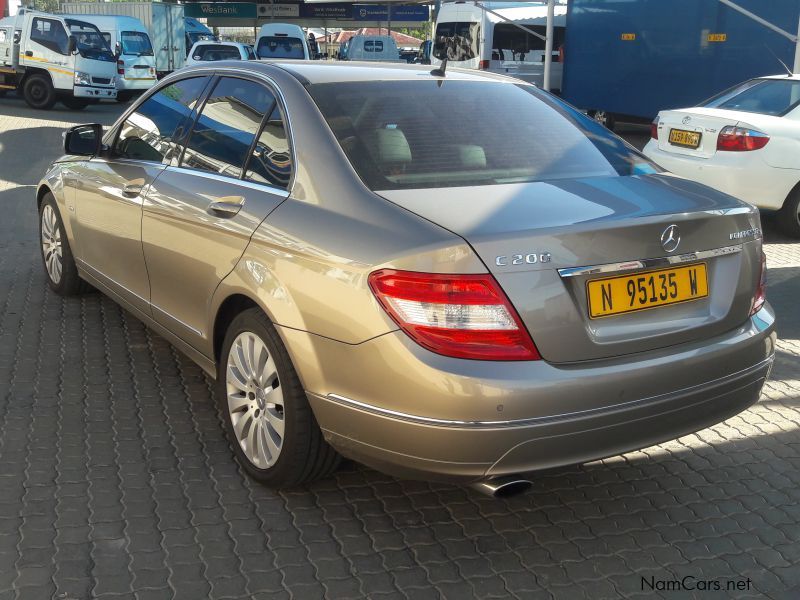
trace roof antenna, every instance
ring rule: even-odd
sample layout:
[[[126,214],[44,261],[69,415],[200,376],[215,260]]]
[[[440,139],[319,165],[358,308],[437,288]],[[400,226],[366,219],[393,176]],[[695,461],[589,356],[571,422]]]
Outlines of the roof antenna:
[[[767,49],[774,57],[783,67],[787,73],[787,77],[792,77],[794,75],[792,71],[777,55],[766,43],[765,46]]]
[[[446,56],[441,62],[440,66],[430,71],[431,75],[439,77],[446,77],[446,70],[448,59]]]

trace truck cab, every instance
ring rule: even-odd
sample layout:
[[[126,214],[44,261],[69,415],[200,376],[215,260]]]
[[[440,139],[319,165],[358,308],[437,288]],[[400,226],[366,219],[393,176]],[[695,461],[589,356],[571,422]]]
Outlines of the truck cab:
[[[139,95],[154,85],[157,81],[155,56],[152,43],[147,30],[139,19],[128,16],[104,15],[88,15],[78,17],[98,27],[106,42],[116,56],[116,77],[117,99],[121,102],[126,102]]]
[[[80,19],[25,10],[16,16],[0,20],[0,29],[5,31],[5,42],[0,43],[0,84],[5,90],[15,89],[21,92],[24,99],[32,108],[49,109],[59,100],[69,108],[80,109],[95,100],[116,98],[116,58],[96,26]]]

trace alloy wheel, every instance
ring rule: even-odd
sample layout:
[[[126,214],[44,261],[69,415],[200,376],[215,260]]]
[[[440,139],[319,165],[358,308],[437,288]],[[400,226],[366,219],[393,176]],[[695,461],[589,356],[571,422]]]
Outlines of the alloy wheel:
[[[226,388],[228,412],[233,431],[244,455],[255,466],[263,470],[272,466],[277,462],[283,445],[285,428],[284,399],[275,361],[263,340],[253,332],[245,331],[237,336],[229,350],[226,369]]]
[[[44,260],[47,272],[53,284],[58,285],[61,280],[63,268],[63,252],[61,234],[57,216],[52,206],[48,204],[42,209],[41,224],[41,241]]]

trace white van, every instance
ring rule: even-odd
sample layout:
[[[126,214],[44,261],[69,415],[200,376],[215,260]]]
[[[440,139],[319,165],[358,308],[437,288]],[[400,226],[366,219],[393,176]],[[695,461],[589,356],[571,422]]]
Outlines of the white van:
[[[139,95],[154,85],[156,81],[156,65],[153,47],[147,30],[142,22],[137,18],[126,16],[96,15],[82,15],[81,19],[95,25],[100,31],[109,46],[117,56],[117,74],[116,78],[117,98],[120,102],[126,102]]]
[[[346,42],[346,46],[342,55],[343,60],[358,61],[405,62],[407,61],[400,59],[399,51],[396,42],[391,36],[385,35],[363,35],[359,34],[352,37]]]
[[[311,58],[305,34],[298,25],[278,23],[272,23],[261,26],[256,42],[255,53],[259,59],[290,59],[307,60]]]
[[[515,23],[521,25],[545,37],[546,32],[547,12],[546,3],[485,2],[483,6],[505,18],[485,11],[471,3],[443,3],[437,17],[434,39],[434,55],[437,48],[442,49],[442,38],[455,38],[457,42],[448,48],[448,65],[464,68],[486,70],[519,78],[542,87],[544,70],[545,41],[517,27]],[[553,52],[550,88],[555,91],[561,89],[563,66],[560,60],[560,51],[564,43],[567,6],[558,4],[555,8]],[[430,64],[439,66],[442,62],[432,55]]]

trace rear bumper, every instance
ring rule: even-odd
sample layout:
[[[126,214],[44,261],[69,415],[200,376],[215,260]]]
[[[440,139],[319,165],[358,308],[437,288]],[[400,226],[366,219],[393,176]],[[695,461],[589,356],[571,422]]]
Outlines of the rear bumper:
[[[515,364],[525,382],[502,380],[510,363],[494,363],[497,375],[466,379],[439,370],[438,377],[420,370],[408,371],[408,361],[398,361],[391,345],[405,345],[404,334],[388,334],[361,345],[339,349],[339,360],[329,355],[333,369],[357,369],[364,383],[362,393],[352,387],[356,379],[330,377],[328,390],[307,394],[327,440],[346,456],[402,477],[460,481],[468,481],[581,463],[653,445],[691,433],[729,418],[757,401],[772,364],[775,342],[774,315],[768,306],[740,328],[718,338],[621,359],[563,366],[540,362]],[[404,407],[392,402],[397,389],[409,391]],[[298,369],[308,390],[309,379],[301,359]],[[381,377],[382,394],[367,381]],[[482,367],[487,363],[455,361],[463,365]],[[484,406],[483,417],[474,412],[477,404]],[[448,414],[442,414],[442,404],[450,407]],[[379,374],[371,370],[385,365]]]
[[[763,209],[776,210],[780,209],[789,193],[800,180],[800,171],[789,169],[771,167],[750,153],[739,153],[731,152],[719,153],[710,159],[674,154],[659,149],[656,141],[652,140],[644,147],[644,154],[665,169],[674,174],[709,186]]]
[[[155,75],[151,77],[135,78],[129,78],[118,76],[116,80],[116,87],[118,91],[145,91],[147,90],[157,83],[157,79]]]

